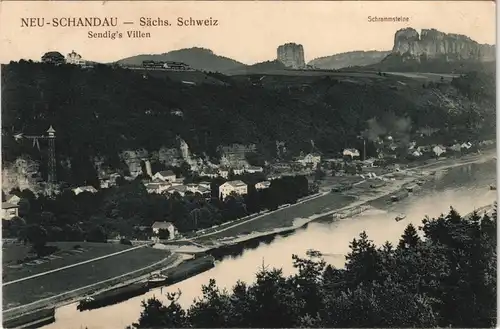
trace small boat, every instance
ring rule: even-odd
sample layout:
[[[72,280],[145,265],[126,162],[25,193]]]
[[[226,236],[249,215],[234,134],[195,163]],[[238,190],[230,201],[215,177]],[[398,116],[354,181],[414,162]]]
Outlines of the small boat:
[[[489,186],[490,190],[496,190],[497,189],[495,185],[492,184]]]
[[[400,213],[397,217],[396,215],[395,221],[398,222],[406,218],[406,215],[401,213],[401,215]]]
[[[161,286],[166,284],[166,282],[167,276],[160,274],[153,274],[147,279],[147,283],[148,287],[153,288]]]

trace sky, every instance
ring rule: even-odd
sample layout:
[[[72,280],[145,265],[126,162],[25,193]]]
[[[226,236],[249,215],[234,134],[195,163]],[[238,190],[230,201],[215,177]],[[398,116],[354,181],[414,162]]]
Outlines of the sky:
[[[208,48],[221,55],[249,64],[276,59],[276,48],[282,43],[293,42],[303,44],[306,62],[314,58],[355,50],[392,50],[395,32],[401,28],[412,27],[418,30],[432,28],[448,33],[464,34],[481,43],[495,44],[495,4],[491,1],[296,1],[227,1],[223,2],[209,1],[150,1],[82,1],[76,2],[48,1],[20,2],[0,1],[0,63],[7,63],[12,60],[26,59],[39,60],[46,51],[58,51],[65,55],[74,50],[88,60],[108,62],[139,54],[156,54],[194,46]],[[55,27],[47,25],[43,27],[21,27],[21,19],[28,17],[43,18],[47,21],[63,17],[118,17],[118,27]],[[218,26],[177,26],[177,17],[218,20]],[[168,27],[139,27],[140,17],[167,20],[173,25]],[[116,40],[89,38],[88,31],[102,33],[120,31],[124,37]],[[369,22],[368,16],[400,16],[409,18],[409,22]],[[127,38],[127,31],[137,30],[150,33],[150,38]],[[125,25],[126,20],[134,23]]]

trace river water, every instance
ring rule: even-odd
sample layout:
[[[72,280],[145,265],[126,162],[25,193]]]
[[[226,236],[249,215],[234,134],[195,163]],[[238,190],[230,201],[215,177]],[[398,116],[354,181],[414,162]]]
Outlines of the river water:
[[[492,203],[497,200],[497,192],[489,189],[489,184],[496,184],[496,160],[480,164],[471,164],[437,173],[430,182],[426,183],[426,188],[401,201],[380,209],[370,210],[356,217],[331,223],[312,223],[306,228],[286,237],[278,237],[269,244],[262,243],[255,249],[245,250],[241,256],[225,258],[212,269],[197,276],[163,289],[163,294],[158,289],[116,305],[90,311],[80,312],[76,310],[76,304],[67,305],[56,310],[56,322],[43,328],[50,329],[122,329],[138,319],[141,311],[141,301],[153,295],[162,300],[166,300],[163,295],[167,291],[182,291],[180,302],[186,308],[201,292],[201,285],[208,283],[209,278],[214,278],[220,287],[229,289],[240,279],[246,282],[254,282],[255,274],[262,265],[281,268],[285,274],[293,273],[291,254],[305,255],[307,249],[314,249],[323,253],[326,261],[335,266],[344,266],[345,256],[349,251],[349,242],[358,237],[360,232],[366,231],[369,238],[379,245],[389,241],[396,244],[409,222],[418,227],[426,215],[433,217],[448,212],[451,205],[463,215],[476,209]],[[401,212],[407,215],[405,220],[397,222],[393,219]]]

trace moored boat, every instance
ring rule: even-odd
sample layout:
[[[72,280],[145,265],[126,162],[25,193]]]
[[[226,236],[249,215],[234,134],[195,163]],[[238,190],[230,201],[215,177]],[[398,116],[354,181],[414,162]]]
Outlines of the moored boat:
[[[91,296],[87,296],[81,300],[77,307],[78,310],[81,311],[94,309],[118,303],[126,300],[143,294],[150,290],[147,283],[134,283],[132,284],[116,288]]]
[[[150,276],[146,281],[149,288],[152,288],[159,287],[166,284],[166,282],[167,276],[158,273]]]

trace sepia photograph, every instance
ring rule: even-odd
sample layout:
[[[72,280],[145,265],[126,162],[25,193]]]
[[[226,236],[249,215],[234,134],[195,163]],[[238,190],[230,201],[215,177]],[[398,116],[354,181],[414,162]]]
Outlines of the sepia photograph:
[[[490,1],[5,1],[0,2],[2,250],[2,328],[64,329],[267,328],[496,328],[497,320],[496,4]]]

